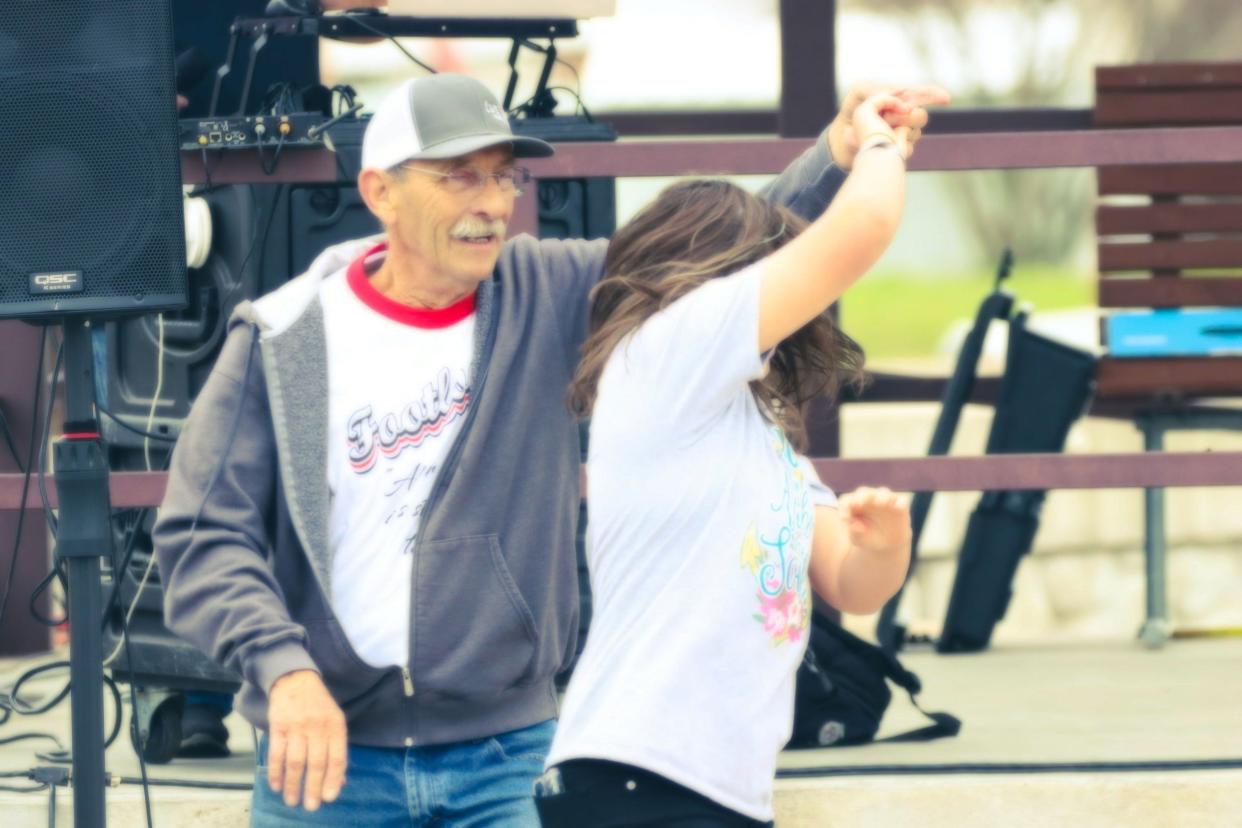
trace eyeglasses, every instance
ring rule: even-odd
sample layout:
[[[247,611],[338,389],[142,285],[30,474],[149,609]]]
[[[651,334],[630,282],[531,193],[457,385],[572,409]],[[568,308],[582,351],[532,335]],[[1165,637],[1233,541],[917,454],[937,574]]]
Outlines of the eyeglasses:
[[[447,190],[456,194],[477,194],[485,188],[489,179],[494,179],[502,192],[522,195],[522,187],[530,182],[531,178],[529,169],[522,167],[513,167],[490,173],[468,166],[458,167],[446,173],[407,164],[400,164],[402,168],[439,177]]]

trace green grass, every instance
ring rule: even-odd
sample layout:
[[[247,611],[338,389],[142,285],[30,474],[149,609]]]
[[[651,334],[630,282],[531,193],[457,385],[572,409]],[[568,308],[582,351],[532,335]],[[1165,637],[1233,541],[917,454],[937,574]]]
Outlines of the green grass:
[[[842,304],[841,317],[844,329],[865,348],[869,359],[900,358],[933,356],[941,338],[956,319],[973,319],[979,303],[991,289],[994,276],[984,271],[968,274],[955,273],[942,276],[889,271],[878,271],[867,276],[847,292]],[[1005,286],[1019,301],[1033,306],[1036,312],[1094,305],[1095,285],[1093,279],[1073,271],[1051,267],[1023,267],[1015,270]]]

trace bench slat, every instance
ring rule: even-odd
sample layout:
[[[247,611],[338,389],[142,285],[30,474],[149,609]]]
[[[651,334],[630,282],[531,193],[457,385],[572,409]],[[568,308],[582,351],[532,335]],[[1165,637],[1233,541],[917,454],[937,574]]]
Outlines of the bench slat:
[[[1098,284],[1098,306],[1104,308],[1162,308],[1242,306],[1242,277],[1180,277],[1176,278],[1102,278]]]
[[[1098,93],[1093,118],[1095,125],[1105,127],[1142,126],[1219,125],[1242,123],[1242,89],[1221,90]]]
[[[1127,359],[1102,357],[1097,366],[1097,391],[1100,396],[1117,397],[1236,395],[1242,391],[1242,357],[1222,357]]]
[[[1097,175],[1097,190],[1100,195],[1242,195],[1242,164],[1228,163],[1224,164],[1196,164],[1137,166],[1111,166],[1099,167]]]
[[[1242,268],[1242,239],[1228,239],[1217,238],[1202,240],[1187,240],[1122,243],[1101,242],[1098,246],[1098,269],[1102,272],[1193,269],[1198,268]]]
[[[1137,206],[1100,205],[1096,210],[1096,230],[1098,235],[1176,233],[1233,232],[1242,233],[1242,203],[1213,203],[1209,204],[1157,204]]]
[[[1116,66],[1100,66],[1095,68],[1095,85],[1097,90],[1128,90],[1170,88],[1199,88],[1242,87],[1242,63],[1234,62],[1186,62],[1180,63],[1140,64]]]

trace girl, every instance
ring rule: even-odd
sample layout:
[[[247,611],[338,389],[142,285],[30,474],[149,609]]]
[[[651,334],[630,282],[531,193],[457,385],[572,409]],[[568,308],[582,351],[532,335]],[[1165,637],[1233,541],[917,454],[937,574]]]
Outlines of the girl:
[[[884,115],[909,109],[896,97],[878,94],[856,108],[853,125],[862,142],[852,170],[827,212],[810,224],[724,181],[695,181],[673,185],[614,237],[592,305],[591,330],[571,391],[571,407],[592,419],[589,455],[590,491],[589,555],[594,611],[590,636],[566,693],[561,718],[536,795],[545,827],[768,825],[777,755],[790,735],[795,672],[807,644],[813,590],[843,612],[872,613],[898,588],[906,571],[911,537],[906,503],[886,490],[861,490],[837,500],[793,446],[804,439],[802,414],[807,401],[861,375],[862,351],[836,327],[826,309],[871,267],[895,234],[903,204],[908,128],[891,129]]]

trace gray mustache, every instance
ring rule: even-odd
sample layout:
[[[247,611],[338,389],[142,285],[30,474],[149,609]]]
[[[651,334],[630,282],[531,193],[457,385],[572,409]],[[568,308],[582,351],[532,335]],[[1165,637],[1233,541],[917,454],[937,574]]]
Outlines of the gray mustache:
[[[494,219],[490,221],[471,219],[463,219],[456,224],[449,233],[455,238],[478,237],[476,236],[490,235],[501,237],[505,234],[506,225],[504,221],[499,219]]]

